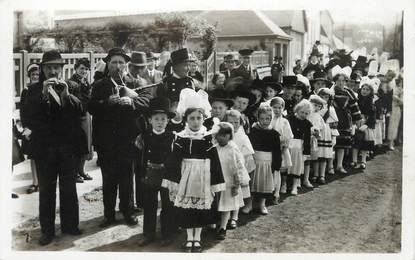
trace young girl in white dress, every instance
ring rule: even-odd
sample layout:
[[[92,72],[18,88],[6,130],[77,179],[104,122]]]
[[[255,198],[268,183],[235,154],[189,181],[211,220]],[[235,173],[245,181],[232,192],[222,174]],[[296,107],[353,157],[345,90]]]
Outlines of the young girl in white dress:
[[[280,134],[281,152],[282,161],[281,166],[280,172],[277,172],[275,177],[276,181],[276,185],[274,193],[274,197],[275,199],[274,203],[278,205],[279,193],[285,194],[287,190],[286,181],[288,169],[292,166],[291,156],[290,155],[289,148],[290,142],[293,137],[290,125],[288,121],[282,114],[285,108],[285,101],[280,97],[274,97],[270,102],[273,112],[273,117],[271,123],[271,127],[275,130]],[[282,181],[283,185],[280,185]],[[283,179],[283,181],[280,180]]]
[[[243,176],[248,175],[244,165],[244,159],[236,144],[232,141],[234,134],[233,126],[229,123],[225,122],[220,122],[218,125],[214,126],[214,133],[214,139],[218,153],[221,166],[226,185],[226,189],[220,192],[218,206],[218,210],[221,214],[221,220],[217,235],[217,239],[222,240],[226,238],[226,231],[231,213],[244,206],[243,196],[241,187]]]
[[[242,209],[242,213],[249,214],[252,209],[252,203],[251,194],[249,186],[250,177],[255,169],[254,150],[251,143],[242,126],[242,120],[240,112],[234,109],[226,111],[225,121],[226,121],[233,125],[234,131],[234,136],[232,141],[237,145],[244,158],[244,165],[246,169],[246,173],[243,177],[241,183],[241,188],[245,204],[245,205]],[[232,211],[228,229],[233,229],[237,227],[238,216],[239,210]]]
[[[324,138],[319,141],[319,147],[324,147],[320,153],[319,157],[322,163],[319,174],[319,181],[322,185],[325,181],[325,175],[324,162],[327,166],[327,173],[333,175],[334,173],[334,168],[333,164],[334,152],[333,148],[336,142],[336,138],[339,134],[337,127],[338,120],[337,115],[334,108],[332,104],[332,96],[335,94],[328,88],[322,88],[318,90],[318,95],[327,102],[320,111],[321,116],[325,122]]]

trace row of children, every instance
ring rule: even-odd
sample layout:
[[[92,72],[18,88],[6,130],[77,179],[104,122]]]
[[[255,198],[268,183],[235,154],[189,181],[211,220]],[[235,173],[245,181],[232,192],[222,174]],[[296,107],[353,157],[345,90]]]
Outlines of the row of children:
[[[352,150],[353,167],[364,169],[369,151],[373,150],[377,135],[382,139],[382,120],[377,120],[383,112],[382,102],[374,102],[375,94],[379,95],[382,84],[389,84],[388,80],[364,79],[357,94],[347,87],[350,75],[349,69],[336,66],[331,71],[334,84],[326,78],[323,72],[316,73],[312,83],[313,88],[307,89],[307,81],[301,76],[285,76],[282,85],[276,82],[255,80],[250,87],[242,85],[229,94],[223,89],[215,89],[208,94],[202,90],[182,89],[178,103],[170,104],[169,99],[155,98],[150,103],[149,122],[153,129],[137,137],[137,145],[142,151],[145,176],[147,202],[144,207],[144,238],[139,244],[146,245],[155,241],[157,195],[160,190],[162,205],[161,220],[163,243],[170,243],[178,228],[186,229],[188,236],[182,247],[187,252],[202,252],[201,233],[203,227],[217,225],[217,239],[226,238],[226,230],[237,228],[239,210],[247,215],[254,209],[263,214],[268,214],[265,202],[270,198],[277,205],[281,193],[297,195],[299,187],[313,188],[312,182],[326,183],[326,172],[333,175],[335,171],[346,174],[343,160],[346,152]],[[301,98],[294,98],[296,90],[301,92]],[[293,181],[288,188],[288,175]],[[359,151],[361,155],[361,162],[357,164]]]

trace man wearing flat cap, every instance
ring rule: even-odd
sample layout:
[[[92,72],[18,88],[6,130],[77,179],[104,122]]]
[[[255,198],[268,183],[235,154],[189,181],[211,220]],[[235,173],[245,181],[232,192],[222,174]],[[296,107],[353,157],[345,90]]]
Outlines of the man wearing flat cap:
[[[163,84],[158,87],[156,93],[158,97],[165,97],[169,98],[172,103],[178,102],[181,90],[185,88],[190,88],[196,90],[195,84],[192,78],[188,76],[189,68],[189,63],[193,60],[187,48],[183,48],[175,51],[171,53],[172,70],[173,72],[172,74],[165,77],[163,81]]]
[[[239,66],[232,71],[231,76],[233,78],[238,77],[242,77],[245,82],[252,82],[253,79],[257,77],[256,72],[256,70],[252,68],[251,61],[251,56],[253,52],[253,50],[249,49],[243,49],[239,51],[240,57],[241,55],[242,62]]]
[[[132,225],[137,224],[137,220],[132,216],[133,177],[134,169],[134,160],[137,156],[137,151],[134,145],[134,142],[139,132],[136,122],[138,115],[148,106],[151,95],[148,90],[137,92],[127,88],[124,81],[124,77],[127,64],[131,59],[121,48],[112,48],[103,60],[107,63],[108,72],[103,79],[93,83],[92,88],[91,100],[88,108],[94,119],[94,145],[101,163],[101,168],[103,183],[104,220],[99,226],[106,227],[112,225],[115,221],[115,209],[118,189],[119,193],[120,203],[119,207],[127,224]]]
[[[78,86],[72,82],[63,80],[63,67],[65,63],[58,51],[52,50],[44,53],[40,65],[39,81],[29,88],[25,104],[26,111],[25,124],[31,131],[30,137],[32,148],[32,155],[37,165],[39,184],[39,218],[41,229],[40,245],[46,245],[51,243],[55,235],[56,187],[59,182],[60,216],[62,233],[73,235],[83,234],[79,228],[79,210],[75,179],[76,175],[76,159],[80,154],[80,143],[81,137],[80,118],[85,110],[80,99],[73,94],[78,91]]]

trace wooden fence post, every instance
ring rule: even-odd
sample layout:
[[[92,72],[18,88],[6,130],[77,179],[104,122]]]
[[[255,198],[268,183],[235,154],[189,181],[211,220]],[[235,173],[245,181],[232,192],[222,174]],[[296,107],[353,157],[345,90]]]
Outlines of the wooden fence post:
[[[21,56],[22,60],[21,65],[22,66],[20,69],[20,76],[21,78],[20,83],[21,81],[20,91],[24,90],[23,89],[27,84],[27,82],[26,69],[29,64],[29,56],[27,51],[26,50],[22,50],[19,52],[23,55]]]
[[[92,81],[95,68],[95,62],[94,53],[93,51],[89,51],[88,53],[89,55],[90,65],[89,82],[91,83]]]

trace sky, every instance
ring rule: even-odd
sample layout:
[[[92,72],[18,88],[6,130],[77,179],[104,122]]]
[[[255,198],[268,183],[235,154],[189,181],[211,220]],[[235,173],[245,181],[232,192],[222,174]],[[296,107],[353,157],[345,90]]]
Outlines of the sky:
[[[341,24],[346,22],[361,23],[379,23],[385,25],[385,26],[392,25],[398,21],[400,24],[400,13],[399,11],[384,9],[385,10],[380,9],[374,10],[368,11],[370,10],[364,10],[356,8],[351,10],[329,10],[334,20],[335,24]]]

